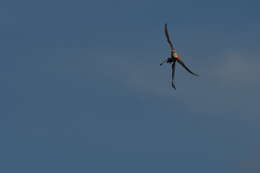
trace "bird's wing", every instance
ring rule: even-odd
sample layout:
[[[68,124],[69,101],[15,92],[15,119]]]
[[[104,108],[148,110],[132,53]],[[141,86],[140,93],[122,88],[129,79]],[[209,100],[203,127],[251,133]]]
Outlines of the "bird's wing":
[[[173,88],[176,89],[175,85],[174,84],[175,70],[175,62],[177,61],[173,61],[172,68],[172,79],[171,83]]]
[[[166,23],[164,29],[167,41],[169,43],[171,50],[175,49],[172,42],[171,42],[170,38],[167,27],[167,25]]]
[[[187,71],[195,76],[199,76],[199,75],[193,72],[185,65],[183,61],[178,58],[177,60],[180,65],[182,65],[182,67],[184,67]]]

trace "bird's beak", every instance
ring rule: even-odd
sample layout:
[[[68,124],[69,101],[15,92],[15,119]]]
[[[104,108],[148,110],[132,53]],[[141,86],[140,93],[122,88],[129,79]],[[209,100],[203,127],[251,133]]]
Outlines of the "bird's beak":
[[[167,60],[168,59],[163,59],[160,64],[160,66],[164,64]]]

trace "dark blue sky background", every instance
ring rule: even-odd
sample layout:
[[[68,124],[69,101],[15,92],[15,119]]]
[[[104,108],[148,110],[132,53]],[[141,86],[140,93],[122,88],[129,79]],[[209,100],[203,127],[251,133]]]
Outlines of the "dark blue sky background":
[[[202,173],[256,173],[260,172],[260,141],[259,80],[260,70],[259,49],[260,43],[259,2],[255,1],[229,0],[212,1],[200,0],[174,0],[159,1],[137,0],[128,1],[110,0],[61,1],[55,0],[36,1],[30,0],[19,1],[1,0],[0,5],[0,89],[1,93],[0,102],[0,172],[11,173],[15,172],[42,173],[50,172],[79,173],[87,172],[140,173],[176,172],[183,173],[197,172]],[[183,60],[196,72],[202,76],[196,79],[177,65],[176,80],[177,89],[175,92],[170,86],[170,66],[159,66],[160,60],[170,54],[164,37],[163,26],[166,21],[169,25],[169,30]]]

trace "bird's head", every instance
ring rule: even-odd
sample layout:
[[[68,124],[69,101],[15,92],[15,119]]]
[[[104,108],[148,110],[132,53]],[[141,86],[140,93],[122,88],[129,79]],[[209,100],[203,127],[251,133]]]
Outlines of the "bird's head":
[[[165,63],[172,63],[173,62],[173,58],[169,57],[168,57],[164,59],[163,59],[161,63],[159,64],[162,65]]]

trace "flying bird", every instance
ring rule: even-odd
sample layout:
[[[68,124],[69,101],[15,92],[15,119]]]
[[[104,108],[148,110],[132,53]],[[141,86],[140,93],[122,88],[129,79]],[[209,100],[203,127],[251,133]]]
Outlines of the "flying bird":
[[[175,71],[175,66],[177,61],[184,69],[185,69],[190,73],[195,76],[199,76],[199,75],[191,71],[184,63],[180,58],[177,53],[176,49],[173,44],[170,38],[167,27],[167,24],[165,24],[164,29],[165,34],[166,38],[171,50],[170,57],[168,57],[162,60],[163,61],[159,64],[162,65],[165,63],[168,63],[172,65],[172,79],[171,84],[174,89],[176,89],[176,87],[174,83]]]

